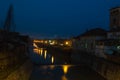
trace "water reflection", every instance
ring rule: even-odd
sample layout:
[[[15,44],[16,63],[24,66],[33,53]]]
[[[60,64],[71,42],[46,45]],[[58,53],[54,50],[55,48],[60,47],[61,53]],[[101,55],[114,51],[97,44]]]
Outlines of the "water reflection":
[[[35,52],[33,53],[39,53],[37,48],[36,48],[32,50]]]
[[[47,53],[47,51],[45,49],[44,55],[44,59],[46,59]]]
[[[51,62],[54,63],[54,57],[52,55]]]
[[[34,53],[39,55],[40,57],[38,58],[43,59],[44,59],[43,62],[44,62],[45,59],[45,62],[48,62],[49,64],[53,64],[55,59],[54,60],[54,56],[50,55],[46,49],[42,48],[34,48],[33,51]]]
[[[38,47],[34,42],[33,45],[35,48],[39,48]]]
[[[58,67],[60,67],[62,71],[64,74],[65,76],[67,74],[70,68],[74,66],[75,65],[48,65],[46,66],[40,66],[40,69],[42,67],[43,69],[47,69],[54,70]]]
[[[33,50],[34,53],[31,54],[31,58],[33,61],[33,62],[37,64],[34,68],[30,77],[30,80],[84,80],[82,79],[87,80],[99,80],[97,79],[101,80],[105,80],[100,78],[102,77],[96,77],[95,78],[95,74],[97,76],[96,73],[92,72],[90,71],[92,70],[88,70],[90,69],[83,66],[75,65],[71,64],[73,65],[68,65],[68,59],[69,59],[68,57],[64,57],[58,53],[56,51],[56,55],[54,50],[53,52],[51,51],[49,51],[44,48],[39,48],[35,45],[33,46],[36,46]]]
[[[53,65],[51,65],[50,68],[52,70],[56,67]]]
[[[50,75],[57,76],[58,76],[59,79],[64,80],[68,80],[67,75],[70,68],[71,67],[73,66],[74,68],[74,65],[48,65],[46,66],[45,64],[44,66],[40,66],[39,69],[39,71],[42,71],[41,74],[44,75],[53,77]],[[52,80],[51,78],[50,80]],[[55,80],[54,78],[53,80]],[[56,80],[58,80],[57,78]],[[59,72],[59,73],[58,74],[58,72]],[[43,73],[45,74],[42,74]],[[48,73],[50,74],[47,74]]]
[[[51,54],[44,48],[34,48],[33,51],[34,51],[34,55],[38,55],[34,58],[37,59],[36,62],[38,61],[38,64],[43,64],[45,65],[40,65],[39,69],[34,70],[33,75],[33,77],[31,77],[31,80],[38,80],[39,79],[40,80],[68,80],[69,70],[70,72],[71,65],[67,65],[67,63],[63,58],[59,59],[61,57],[59,56],[54,55],[56,54]],[[36,74],[40,74],[38,76]],[[63,64],[65,65],[61,65],[62,62],[62,64]],[[61,64],[56,64],[59,63]],[[38,77],[38,79],[36,78]],[[49,64],[51,65],[48,65]]]
[[[62,77],[62,80],[68,80],[66,76],[64,74]]]
[[[40,53],[43,54],[43,48],[40,48]]]
[[[67,74],[68,70],[70,66],[68,65],[63,65],[62,67],[64,74]]]

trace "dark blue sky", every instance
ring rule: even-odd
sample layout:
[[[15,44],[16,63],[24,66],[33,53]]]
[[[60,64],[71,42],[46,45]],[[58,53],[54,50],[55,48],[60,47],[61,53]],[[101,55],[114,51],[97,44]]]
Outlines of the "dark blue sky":
[[[3,25],[6,15],[8,9],[10,4],[12,3],[14,6],[14,19],[17,27],[16,28],[17,31],[24,34],[28,34],[36,37],[47,36],[75,36],[80,34],[86,31],[86,29],[92,29],[90,28],[100,27],[106,29],[110,28],[109,27],[109,9],[112,7],[120,6],[120,0],[0,0],[0,22],[3,24],[0,24],[1,25]]]

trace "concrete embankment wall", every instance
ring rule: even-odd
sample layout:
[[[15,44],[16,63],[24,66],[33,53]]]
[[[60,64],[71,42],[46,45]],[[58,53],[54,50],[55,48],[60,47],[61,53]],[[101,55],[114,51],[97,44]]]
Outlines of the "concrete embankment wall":
[[[81,52],[75,52],[71,55],[73,60],[76,61],[85,63],[87,65],[97,72],[101,75],[108,80],[120,80],[120,64],[115,63],[104,59],[103,58],[99,58],[95,56],[92,56],[88,54]],[[75,57],[76,56],[78,57]]]
[[[27,60],[26,62],[17,69],[14,71],[9,75],[8,76],[6,79],[3,80],[29,80],[29,78],[31,74],[33,67],[33,65],[30,60]]]
[[[113,63],[106,61],[98,60],[94,60],[96,61],[93,61],[92,65],[89,66],[101,75],[108,80],[120,80],[120,65],[118,64]]]

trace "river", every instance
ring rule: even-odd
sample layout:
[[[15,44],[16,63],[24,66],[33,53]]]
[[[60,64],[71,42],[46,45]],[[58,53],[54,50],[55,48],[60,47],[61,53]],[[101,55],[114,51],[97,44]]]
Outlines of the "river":
[[[73,61],[71,60],[70,56],[66,56],[63,54],[59,52],[53,51],[52,50],[50,51],[44,48],[34,48],[32,53],[31,51],[30,57],[34,65],[34,67],[31,75],[29,80],[106,80],[94,71],[88,67],[82,64],[78,63],[77,64]]]

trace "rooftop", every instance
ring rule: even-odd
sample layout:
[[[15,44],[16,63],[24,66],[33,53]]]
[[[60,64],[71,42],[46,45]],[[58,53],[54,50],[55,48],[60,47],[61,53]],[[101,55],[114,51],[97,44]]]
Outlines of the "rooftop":
[[[80,37],[93,36],[106,36],[107,35],[107,31],[103,29],[99,28],[97,28],[89,30],[82,34],[73,38],[78,39],[80,39]]]
[[[109,31],[107,32],[120,32],[120,28],[116,28],[112,29]]]
[[[120,6],[117,6],[110,9],[111,10],[118,9],[119,8],[120,10]]]
[[[107,34],[107,31],[103,29],[99,28],[94,28],[96,29],[92,29],[88,31],[81,35],[82,36],[103,36]]]

